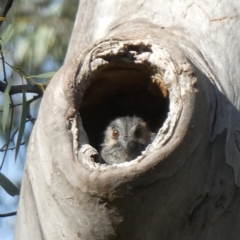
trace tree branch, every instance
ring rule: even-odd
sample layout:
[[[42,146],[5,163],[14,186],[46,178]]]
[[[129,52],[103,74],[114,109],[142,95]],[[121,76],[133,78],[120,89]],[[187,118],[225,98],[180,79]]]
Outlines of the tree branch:
[[[17,215],[17,214],[16,210],[15,212],[12,212],[4,214],[0,214],[0,218],[5,217],[13,216]]]
[[[13,1],[14,0],[8,0],[7,4],[6,4],[5,8],[1,17],[4,17],[5,18],[8,12],[12,5]],[[0,21],[0,28],[1,26],[3,22],[4,21]]]
[[[26,84],[24,85],[18,85],[12,86],[9,92],[10,96],[11,95],[22,93],[22,89],[24,88],[27,93],[34,93],[38,94],[38,97],[42,97],[43,93],[43,92],[39,86],[35,85]],[[0,82],[0,92],[4,92],[7,86],[8,85],[1,81]]]

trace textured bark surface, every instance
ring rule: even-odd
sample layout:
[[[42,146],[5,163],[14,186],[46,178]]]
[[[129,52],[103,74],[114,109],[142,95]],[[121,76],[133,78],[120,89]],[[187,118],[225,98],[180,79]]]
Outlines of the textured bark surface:
[[[31,136],[28,149],[28,157],[22,187],[16,228],[15,239],[35,240],[46,239],[79,239],[86,240],[117,239],[134,240],[143,239],[190,240],[204,239],[237,240],[240,234],[239,223],[240,191],[236,186],[240,185],[239,167],[240,117],[239,111],[240,73],[240,47],[238,42],[240,33],[240,3],[224,1],[148,1],[105,1],[81,1],[67,55],[63,66],[51,81],[44,96],[37,121]],[[112,118],[124,115],[138,115],[148,122],[153,130],[157,132],[157,137],[137,159],[123,164],[109,165],[97,163],[99,146],[104,128]]]

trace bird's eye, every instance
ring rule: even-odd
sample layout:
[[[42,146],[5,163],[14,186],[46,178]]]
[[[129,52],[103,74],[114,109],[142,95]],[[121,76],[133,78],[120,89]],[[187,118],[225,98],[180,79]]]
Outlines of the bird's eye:
[[[137,138],[140,138],[142,135],[142,129],[139,127],[137,127],[134,132],[134,136]]]
[[[114,138],[118,138],[119,136],[119,131],[115,129],[113,129],[112,134],[113,139]]]

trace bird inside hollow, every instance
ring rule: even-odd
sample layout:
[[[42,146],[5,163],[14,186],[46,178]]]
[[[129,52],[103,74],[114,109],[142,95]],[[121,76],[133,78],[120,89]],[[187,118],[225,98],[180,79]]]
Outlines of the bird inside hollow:
[[[147,146],[147,145],[151,143],[155,136],[155,134],[151,132],[148,128],[147,124],[141,118],[137,117],[131,117],[128,116],[124,117],[120,117],[112,121],[106,129],[104,133],[104,141],[101,145],[102,149],[101,150],[101,156],[104,161],[108,164],[121,163],[135,159],[137,156],[141,155],[141,153]]]

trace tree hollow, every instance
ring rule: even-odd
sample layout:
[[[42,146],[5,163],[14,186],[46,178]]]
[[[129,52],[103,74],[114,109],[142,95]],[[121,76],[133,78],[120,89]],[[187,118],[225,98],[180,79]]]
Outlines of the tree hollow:
[[[143,118],[147,123],[152,132],[157,132],[162,125],[166,118],[169,110],[169,95],[168,90],[162,79],[162,71],[152,66],[148,60],[140,60],[143,55],[147,56],[151,54],[152,50],[148,47],[143,45],[129,45],[125,47],[114,56],[110,54],[101,57],[101,61],[97,58],[98,63],[97,67],[93,72],[89,80],[90,84],[84,93],[80,110],[80,115],[82,119],[83,126],[89,138],[89,143],[99,151],[103,138],[103,133],[110,121],[118,117],[127,116],[137,116]]]

